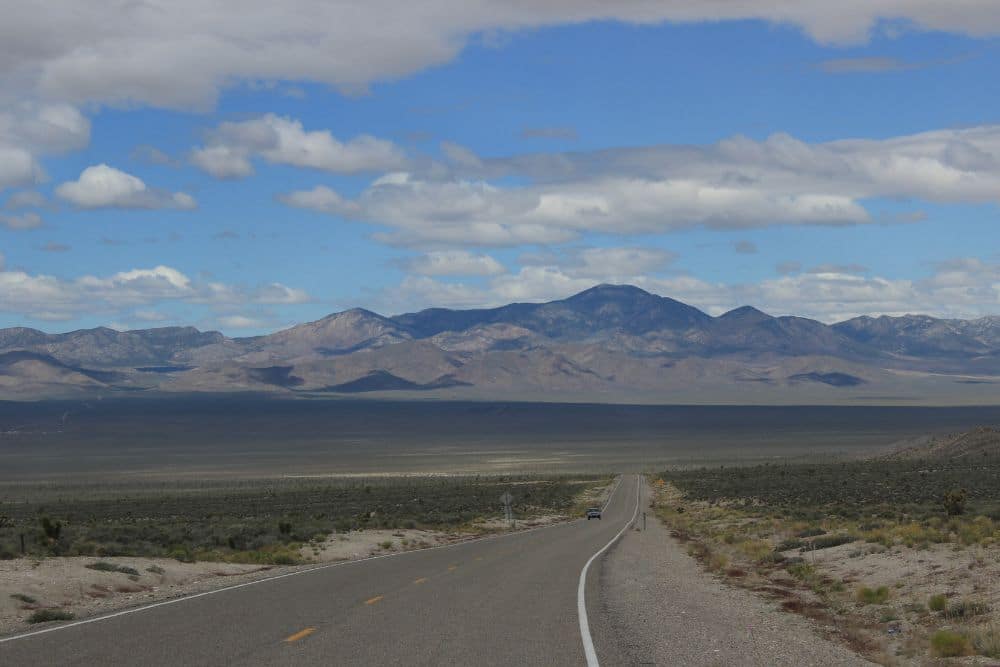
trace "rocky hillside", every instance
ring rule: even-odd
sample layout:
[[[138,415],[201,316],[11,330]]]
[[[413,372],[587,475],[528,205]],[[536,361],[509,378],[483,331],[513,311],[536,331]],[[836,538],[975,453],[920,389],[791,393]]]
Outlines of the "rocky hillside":
[[[459,310],[436,308],[390,317],[356,308],[264,336],[236,339],[186,326],[123,332],[102,328],[53,335],[26,328],[0,329],[0,398],[36,398],[55,395],[128,391],[141,393],[184,392],[263,391],[286,395],[385,393],[477,398],[676,402],[945,402],[1000,403],[1000,317],[961,322],[922,316],[857,318],[831,326],[802,317],[774,317],[747,305],[715,318],[689,305],[626,285],[600,285],[566,299],[540,304],[517,303],[491,309]]]

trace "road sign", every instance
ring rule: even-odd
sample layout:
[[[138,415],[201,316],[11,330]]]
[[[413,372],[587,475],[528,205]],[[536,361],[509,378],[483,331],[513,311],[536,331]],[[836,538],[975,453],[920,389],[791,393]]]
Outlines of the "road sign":
[[[513,527],[513,514],[511,505],[513,498],[509,491],[503,494],[500,499],[504,506],[505,518],[507,520],[511,527]]]

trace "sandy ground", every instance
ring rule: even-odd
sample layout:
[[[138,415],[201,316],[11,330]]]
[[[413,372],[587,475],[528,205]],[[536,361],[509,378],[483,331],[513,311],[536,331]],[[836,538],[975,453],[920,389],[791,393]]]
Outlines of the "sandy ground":
[[[953,544],[933,544],[921,549],[901,546],[888,549],[872,544],[853,543],[805,554],[805,558],[825,574],[848,585],[848,593],[863,585],[873,589],[884,585],[891,591],[887,603],[879,605],[852,606],[849,611],[859,616],[877,637],[888,663],[898,665],[942,664],[927,658],[926,635],[935,630],[944,628],[973,633],[978,629],[1000,623],[1000,550],[995,546],[957,547]],[[926,606],[930,596],[944,594],[949,606],[963,601],[984,605],[989,611],[966,619],[951,619],[927,611]],[[1000,661],[980,656],[969,656],[961,659],[961,664],[998,665]]]
[[[630,659],[626,664],[704,667],[730,666],[751,667],[863,666],[871,664],[840,645],[822,638],[817,627],[803,617],[783,612],[775,604],[759,598],[747,591],[729,586],[703,570],[647,508],[646,531],[629,530],[601,563],[601,604],[612,626],[598,630],[605,641],[616,641]],[[602,658],[602,665],[612,665],[612,661]],[[644,495],[643,507],[648,505],[648,495]]]

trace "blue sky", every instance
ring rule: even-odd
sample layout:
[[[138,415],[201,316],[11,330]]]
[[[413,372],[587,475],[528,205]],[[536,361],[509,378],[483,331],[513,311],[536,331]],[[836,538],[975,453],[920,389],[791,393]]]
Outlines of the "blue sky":
[[[680,24],[623,3],[620,17],[593,12],[506,15],[457,5],[394,22],[393,4],[373,3],[363,17],[326,2],[330,29],[299,25],[293,11],[269,21],[225,22],[221,0],[192,23],[114,17],[103,31],[79,24],[72,38],[49,32],[28,2],[6,29],[50,47],[0,50],[0,189],[0,326],[32,326],[53,332],[100,325],[129,328],[186,324],[249,336],[357,305],[389,314],[435,305],[466,307],[561,298],[599,282],[629,282],[718,314],[747,302],[777,314],[798,314],[831,321],[862,314],[920,312],[960,318],[1000,314],[1000,138],[998,57],[1000,10],[976,3],[950,17],[924,16],[921,3],[891,3],[895,13],[868,15],[876,1],[832,21],[821,3],[803,2],[801,17],[770,16],[766,7],[733,18],[687,12]],[[227,51],[236,36],[273,57],[245,58]]]

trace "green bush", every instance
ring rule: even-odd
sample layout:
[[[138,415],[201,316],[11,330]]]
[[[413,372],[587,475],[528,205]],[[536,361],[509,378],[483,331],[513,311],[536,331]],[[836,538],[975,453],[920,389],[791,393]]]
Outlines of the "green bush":
[[[135,576],[139,576],[140,575],[139,571],[134,568],[127,566],[122,566],[103,561],[96,562],[85,565],[86,568],[98,571],[120,573]]]
[[[947,597],[943,594],[935,594],[930,597],[928,603],[928,608],[932,611],[940,612],[945,610],[947,606]]]
[[[944,494],[942,501],[944,508],[949,516],[955,516],[963,514],[965,510],[967,498],[967,491],[964,489],[952,490]]]
[[[34,612],[27,620],[28,623],[33,624],[52,621],[71,620],[75,617],[72,613],[58,609],[42,609]]]
[[[33,604],[38,601],[34,598],[25,594],[12,594],[10,597],[17,600],[27,604]]]
[[[857,540],[857,538],[851,535],[843,534],[837,535],[826,535],[815,538],[812,542],[812,549],[821,549],[830,548],[853,542]]]
[[[973,653],[972,646],[969,640],[965,635],[949,630],[940,630],[931,635],[931,647],[934,654],[939,657],[957,657],[969,655]]]
[[[880,586],[875,589],[864,587],[859,588],[857,592],[857,600],[863,604],[883,604],[888,601],[890,590],[885,586]]]
[[[62,526],[62,522],[51,520],[47,515],[40,518],[40,522],[44,536],[51,541],[57,541],[60,537]]]

